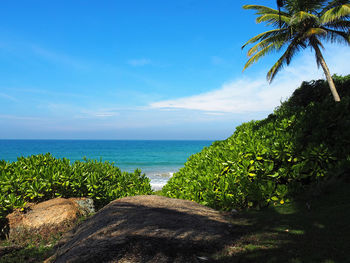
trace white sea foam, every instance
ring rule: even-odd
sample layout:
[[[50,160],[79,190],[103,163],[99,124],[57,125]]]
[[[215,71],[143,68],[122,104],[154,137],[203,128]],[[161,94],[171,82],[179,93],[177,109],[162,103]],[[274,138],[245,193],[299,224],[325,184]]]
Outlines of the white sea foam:
[[[156,191],[161,190],[166,183],[167,182],[161,183],[152,183],[151,181],[151,187],[153,191]]]
[[[150,185],[151,183],[152,190],[157,191],[162,189],[162,188],[172,176],[173,176],[174,172],[152,172],[150,173],[146,173],[146,176],[151,179]]]

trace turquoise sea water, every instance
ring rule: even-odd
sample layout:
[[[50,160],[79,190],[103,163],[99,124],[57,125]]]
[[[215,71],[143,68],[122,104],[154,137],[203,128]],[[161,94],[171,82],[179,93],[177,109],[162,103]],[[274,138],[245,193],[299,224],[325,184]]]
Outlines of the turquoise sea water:
[[[29,156],[34,154],[49,153],[58,158],[67,158],[73,161],[78,160],[82,160],[84,156],[90,159],[94,159],[113,162],[124,171],[133,171],[138,167],[151,179],[151,183],[154,189],[160,189],[172,175],[176,171],[183,166],[189,156],[200,151],[203,147],[211,145],[212,141],[160,141],[156,140],[152,141],[118,140],[0,140],[0,160],[12,161],[16,161],[18,156]]]

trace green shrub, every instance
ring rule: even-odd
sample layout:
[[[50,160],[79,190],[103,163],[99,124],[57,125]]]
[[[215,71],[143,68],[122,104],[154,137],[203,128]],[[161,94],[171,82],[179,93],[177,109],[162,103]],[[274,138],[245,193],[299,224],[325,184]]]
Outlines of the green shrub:
[[[189,199],[217,209],[228,210],[234,208],[259,207],[278,202],[282,204],[288,202],[290,198],[308,186],[333,176],[345,176],[350,170],[350,75],[345,77],[333,77],[342,99],[341,103],[335,103],[329,92],[328,84],[322,80],[302,83],[301,87],[295,91],[291,98],[285,102],[264,120],[245,123],[238,127],[232,136],[225,140],[213,143],[210,147],[204,148],[201,152],[190,157],[183,168],[176,173],[163,188],[162,193],[167,196],[175,198]]]
[[[48,153],[44,155],[41,154],[28,157],[19,157],[17,161],[12,163],[4,161],[0,161],[0,218],[4,216],[15,208],[23,208],[26,202],[38,202],[51,199],[57,197],[89,197],[93,199],[96,207],[99,208],[116,199],[127,196],[146,194],[151,194],[152,192],[149,179],[137,169],[134,173],[121,172],[119,168],[108,162],[100,162],[92,160],[76,161],[72,165],[68,159],[57,159]]]

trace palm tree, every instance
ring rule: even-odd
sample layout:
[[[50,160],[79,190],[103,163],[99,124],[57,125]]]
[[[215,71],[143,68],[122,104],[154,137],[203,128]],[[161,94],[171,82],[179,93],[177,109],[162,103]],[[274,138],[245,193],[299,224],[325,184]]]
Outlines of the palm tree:
[[[278,10],[264,6],[256,5],[246,5],[242,8],[255,10],[257,15],[256,22],[258,23],[265,22],[267,25],[276,28],[260,34],[252,38],[242,46],[242,49],[249,44],[254,44],[248,51],[248,55],[249,59],[245,65],[243,71],[262,57],[272,52],[277,51],[284,50],[283,54],[267,73],[267,78],[270,83],[284,65],[289,65],[294,55],[301,50],[310,47],[315,51],[317,65],[322,67],[335,101],[341,101],[339,97],[329,70],[321,51],[324,48],[321,41],[340,42],[350,44],[350,4],[349,0],[287,0],[283,1],[279,1],[279,5],[284,2],[283,6]]]

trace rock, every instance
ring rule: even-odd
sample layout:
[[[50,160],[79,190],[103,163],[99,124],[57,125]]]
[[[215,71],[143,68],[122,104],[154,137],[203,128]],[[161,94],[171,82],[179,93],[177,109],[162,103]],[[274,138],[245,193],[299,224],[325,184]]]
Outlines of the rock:
[[[191,201],[175,199],[151,195],[153,196],[139,196],[123,198],[110,203],[80,225],[73,229],[69,235],[51,258],[46,261],[59,263],[64,262],[199,262],[198,255],[201,255],[201,261],[205,259],[210,260],[210,254],[222,248],[232,241],[229,224],[225,217],[219,212]]]
[[[10,214],[6,218],[8,221],[8,239],[16,238],[21,233],[32,233],[43,234],[41,233],[54,234],[52,231],[63,231],[66,226],[76,221],[79,217],[88,215],[94,212],[93,206],[93,202],[91,199],[83,198],[71,198],[67,199],[61,198],[57,198],[36,204],[30,204],[23,212],[19,211],[16,211]]]

